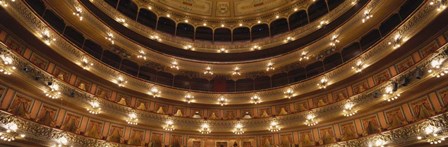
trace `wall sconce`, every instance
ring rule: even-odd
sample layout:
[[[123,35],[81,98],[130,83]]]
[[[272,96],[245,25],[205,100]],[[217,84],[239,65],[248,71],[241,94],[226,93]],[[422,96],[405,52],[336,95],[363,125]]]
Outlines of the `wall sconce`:
[[[154,97],[152,98],[156,98],[161,96],[161,92],[157,87],[153,86],[148,93],[150,95]]]
[[[352,66],[352,69],[357,73],[363,72],[362,71],[363,69],[367,67],[367,65],[365,65],[360,59],[359,62],[358,60],[354,66]]]
[[[239,67],[235,67],[233,73],[232,71],[232,76],[240,76],[241,75],[240,68]]]
[[[89,62],[87,58],[85,57],[83,57],[80,64],[83,69],[86,70],[91,69],[89,68],[93,66],[93,63]]]
[[[23,138],[27,135],[23,134],[21,134],[17,133],[18,128],[17,124],[13,122],[10,122],[3,126],[6,130],[7,131],[1,132],[0,133],[0,140],[6,141],[9,142],[13,141],[17,139]]]
[[[221,48],[216,51],[219,53],[228,53],[228,50],[224,48]]]
[[[189,105],[190,103],[195,101],[194,98],[195,97],[188,92],[184,97],[185,97],[185,100]]]
[[[128,115],[128,119],[126,121],[128,124],[133,125],[137,125],[138,123],[138,119],[137,114],[133,111],[131,111]]]
[[[259,97],[259,96],[255,94],[256,95],[254,95],[250,98],[252,103],[254,104],[258,104],[262,102],[261,97]]]
[[[284,90],[284,94],[286,98],[290,99],[294,96],[294,92],[292,88],[288,88],[285,92]]]
[[[384,92],[383,96],[385,100],[389,102],[397,99],[400,97],[400,94],[395,94],[396,89],[397,91],[398,85],[396,82],[392,82],[392,83],[384,88]]]
[[[81,22],[83,19],[82,12],[82,8],[78,6],[76,6],[75,8],[75,12],[74,10],[73,15],[77,16]]]
[[[268,129],[270,132],[277,132],[281,130],[281,128],[280,128],[278,120],[276,118],[272,118],[274,119],[272,120]]]
[[[440,131],[441,129],[432,125],[429,125],[423,128],[422,127],[423,134],[421,136],[417,136],[417,139],[420,140],[426,140],[428,143],[433,144],[439,144],[443,142],[441,141],[445,141],[445,137],[440,135],[441,134]]]
[[[308,126],[314,126],[318,124],[318,123],[315,119],[316,117],[317,116],[312,113],[310,111],[309,114],[306,115],[306,120],[304,124]]]
[[[446,5],[447,1],[445,0],[432,0],[430,3],[430,5],[435,6],[437,7],[437,11],[442,11],[447,8],[447,3]]]
[[[292,37],[288,37],[282,41],[285,43],[287,43],[294,40],[294,38]]]
[[[273,63],[271,62],[270,62],[267,64],[266,71],[271,71],[275,70],[275,67],[273,67]]]
[[[114,44],[114,35],[110,32],[108,32],[105,38],[107,40],[112,44]]]
[[[170,67],[172,69],[174,69],[179,70],[179,66],[177,62],[176,61],[172,61]]]
[[[376,139],[370,143],[369,142],[369,147],[384,147],[385,146],[387,142],[380,138],[378,138]]]
[[[393,49],[396,49],[400,47],[402,42],[402,36],[400,34],[396,34],[398,35],[395,35],[392,41],[388,42],[388,45],[392,45]]]
[[[125,22],[127,21],[123,18],[118,18],[118,16],[115,20],[119,23],[120,23],[124,26],[126,27],[129,25]]]
[[[59,86],[56,84],[52,84],[48,86],[48,90],[44,92],[46,94],[44,95],[52,99],[56,99],[60,98],[61,94],[61,92],[59,92]]]
[[[93,100],[89,102],[90,106],[90,108],[87,108],[87,111],[90,113],[95,115],[100,113],[101,112],[100,103],[99,103],[97,98],[93,98]]]
[[[8,2],[5,2],[8,0],[0,0],[0,5],[4,7],[8,7],[9,3],[8,5]],[[10,0],[11,2],[15,2],[15,0]]]
[[[432,74],[433,76],[438,78],[445,75],[446,74],[448,74],[448,67],[447,69],[444,65],[444,63],[447,58],[445,56],[441,55],[440,55],[438,56],[437,56],[431,60],[430,64],[428,64],[428,73]]]
[[[328,87],[328,82],[327,77],[326,79],[325,77],[321,79],[317,85],[319,88],[320,89],[326,89],[327,85]]]
[[[218,104],[221,106],[227,105],[227,100],[224,96],[220,96],[218,99]]]
[[[142,59],[146,61],[147,59],[146,53],[142,50],[139,50],[139,52],[137,56],[138,59]]]
[[[333,35],[331,38],[330,42],[330,46],[332,47],[336,47],[336,43],[337,45],[340,41],[338,39],[338,35]]]
[[[171,131],[175,130],[174,123],[171,119],[169,119],[165,122],[165,126],[164,124],[163,129],[167,131]]]
[[[200,129],[199,130],[200,133],[203,134],[210,134],[211,132],[210,128],[208,124],[208,122],[207,124],[206,122],[202,124]]]
[[[243,134],[244,132],[244,126],[240,123],[242,122],[237,122],[233,131],[234,134],[239,135]]]
[[[213,71],[212,71],[211,67],[208,66],[208,68],[207,66],[204,72],[205,75],[213,75]]]
[[[14,72],[16,68],[13,64],[14,60],[13,59],[8,53],[4,52],[3,51],[0,55],[0,61],[1,59],[0,66],[0,73],[2,73],[6,75],[10,75]]]
[[[40,37],[43,41],[45,44],[49,45],[53,42],[57,40],[56,39],[52,37],[48,29],[46,29],[42,31],[40,35]]]
[[[151,35],[150,38],[151,40],[155,40],[159,42],[162,42],[162,39],[157,35]]]
[[[253,46],[252,46],[250,50],[253,51],[257,50],[261,50],[261,46],[255,45]]]
[[[365,10],[363,15],[362,22],[363,23],[364,23],[368,20],[374,16],[371,14],[371,10]]]
[[[344,106],[343,115],[347,117],[349,117],[355,115],[357,112],[358,111],[352,108],[356,105],[352,102],[347,102]]]
[[[309,59],[309,55],[308,57],[307,52],[303,51],[305,52],[302,52],[300,56],[299,61],[306,60],[307,60]]]
[[[60,147],[68,145],[69,142],[68,141],[67,137],[64,136],[66,135],[60,134],[58,138],[56,140],[55,138],[56,145],[51,146],[54,147]]]
[[[114,80],[114,84],[115,82],[119,87],[123,87],[127,82],[128,81],[124,80],[125,79],[121,76],[119,76]]]
[[[187,45],[183,47],[186,51],[187,50],[195,51],[195,48],[191,45]]]
[[[321,20],[323,21],[320,21],[319,26],[318,24],[317,28],[320,29],[324,27],[329,24],[329,21],[325,20]]]

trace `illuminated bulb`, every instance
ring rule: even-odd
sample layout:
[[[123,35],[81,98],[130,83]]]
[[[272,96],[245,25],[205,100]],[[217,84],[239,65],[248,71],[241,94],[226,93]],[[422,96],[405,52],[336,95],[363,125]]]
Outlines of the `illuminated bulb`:
[[[241,23],[239,23],[240,28],[242,26],[244,25]]]
[[[298,8],[294,8],[294,11],[298,11]]]
[[[432,0],[430,3],[430,5],[438,7],[437,8],[436,10],[440,12],[441,11],[445,10],[447,8],[447,4],[446,0]]]
[[[278,19],[279,17],[279,15],[276,15],[275,18]]]
[[[253,45],[255,46],[252,46],[250,50],[252,51],[257,50],[261,50],[261,47],[257,45]]]
[[[224,27],[226,25],[222,24],[221,23],[221,27]]]
[[[203,26],[207,26],[207,23],[203,23]]]
[[[354,105],[354,103],[350,102],[346,103],[344,106],[343,115],[347,117],[349,117],[355,115],[357,112],[358,111],[353,109]]]
[[[169,18],[172,16],[169,14],[165,15]]]
[[[333,35],[331,38],[330,42],[330,46],[335,47],[336,47],[336,43],[337,44],[341,41],[338,40],[338,36],[337,35]]]
[[[150,6],[146,7],[150,10],[152,10],[152,7]]]
[[[183,21],[186,23],[190,22],[186,19]]]
[[[212,71],[211,67],[206,67],[205,71],[204,72],[205,75],[213,75],[213,71]]]
[[[259,20],[256,22],[259,24],[262,22]]]
[[[262,102],[260,97],[257,95],[255,95],[250,98],[252,103],[254,104],[258,104]]]
[[[268,129],[270,132],[277,132],[281,130],[281,129],[277,120],[273,120],[273,122],[272,120]]]
[[[4,7],[8,7],[8,2],[7,4],[6,0],[0,0],[0,5]],[[15,2],[15,0],[10,0],[11,2]]]
[[[124,26],[126,27],[129,25],[125,22],[127,21],[123,18],[116,17],[118,18],[114,19],[119,23],[120,23]]]
[[[187,45],[183,47],[185,50],[190,50],[194,51],[196,49],[191,45]]]
[[[435,77],[439,78],[440,77],[444,76],[444,75],[448,74],[448,67],[447,69],[444,65],[446,58],[445,56],[438,55],[440,56],[437,56],[433,59],[431,61],[429,65],[428,73],[429,73]]]
[[[221,106],[227,105],[227,99],[223,96],[222,96],[218,98],[218,104]]]
[[[63,137],[58,137],[60,138],[56,139],[56,141],[58,145],[58,146],[67,145],[68,143],[68,139],[66,137],[62,136]]]
[[[287,43],[294,40],[294,38],[292,37],[288,37],[282,41],[285,43]]]

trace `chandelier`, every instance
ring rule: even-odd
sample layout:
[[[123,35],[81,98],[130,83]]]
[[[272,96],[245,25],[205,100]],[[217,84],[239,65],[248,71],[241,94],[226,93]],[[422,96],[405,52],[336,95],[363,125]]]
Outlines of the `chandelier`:
[[[385,100],[389,102],[397,99],[401,96],[400,95],[399,93],[395,93],[396,89],[394,89],[394,84],[391,84],[385,87],[383,96]]]
[[[67,137],[63,134],[59,134],[57,139],[55,139],[56,144],[54,145],[51,146],[53,147],[59,147],[68,145],[69,142],[68,141]]]
[[[100,105],[97,99],[95,97],[90,103],[90,108],[87,109],[88,112],[92,114],[99,114],[101,110]]]
[[[151,40],[155,40],[159,42],[163,41],[162,40],[158,35],[151,35],[150,38]]]
[[[244,128],[242,127],[244,127],[239,121],[235,126],[234,130],[233,131],[234,134],[239,135],[240,135],[244,133]]]
[[[221,48],[216,51],[219,53],[228,53],[228,50],[224,48]]]
[[[288,88],[284,93],[285,97],[289,99],[290,99],[294,96],[294,92],[292,88]]]
[[[161,96],[161,92],[158,88],[154,86],[155,87],[152,87],[148,93],[150,95],[154,97],[152,98],[156,98]]]
[[[271,122],[269,128],[267,129],[271,132],[277,132],[281,130],[281,129],[277,120],[274,118]]]
[[[0,140],[6,141],[9,142],[16,140],[14,139],[24,138],[25,136],[25,134],[20,134],[16,132],[18,128],[17,124],[14,123],[14,122],[10,122],[8,123],[3,127],[7,130],[3,132],[0,132]]]
[[[329,24],[329,21],[325,20],[321,20],[323,21],[320,21],[319,25],[316,27],[319,29],[324,27]]]
[[[257,95],[255,95],[251,97],[251,102],[254,104],[258,104],[262,102],[260,97]]]
[[[373,16],[370,11],[372,10],[365,10],[363,15],[362,22],[363,23],[364,23],[368,20],[373,17]]]
[[[286,43],[287,43],[294,40],[294,38],[292,37],[288,37],[284,39],[283,42]]]
[[[336,43],[337,44],[340,42],[338,38],[338,35],[333,35],[331,38],[330,42],[330,46],[332,47],[336,47]]]
[[[198,131],[202,134],[210,134],[211,132],[211,131],[208,124],[207,123],[203,123],[205,124],[202,124],[200,130]]]
[[[59,92],[59,86],[56,84],[54,83],[48,86],[49,87],[48,89],[50,90],[45,91],[45,96],[46,96],[52,99],[57,99],[61,96],[61,92]]]
[[[439,144],[443,142],[441,141],[445,141],[445,137],[440,135],[441,134],[440,131],[441,129],[432,125],[427,125],[427,126],[423,128],[423,135],[416,138],[419,140],[426,140],[428,143],[433,144]]]
[[[190,50],[194,51],[196,49],[191,45],[187,45],[183,47],[185,50]]]
[[[173,69],[179,70],[179,66],[177,62],[176,61],[172,61],[174,62],[171,62],[170,68]]]
[[[208,68],[207,66],[204,72],[205,75],[210,74],[208,75],[213,75],[213,71],[212,71],[211,67],[208,66]]]
[[[307,52],[303,51],[305,52],[302,52],[300,56],[299,61],[306,60],[307,60],[309,59],[309,55],[308,57]]]
[[[261,46],[255,45],[253,46],[252,46],[250,50],[253,51],[257,50],[261,50]]]
[[[445,56],[441,55],[438,56],[431,60],[430,64],[428,65],[429,67],[428,73],[432,74],[433,76],[438,78],[445,75],[446,74],[448,74],[448,67],[447,69],[444,65],[444,63],[447,58]]]
[[[441,11],[447,8],[446,0],[432,0],[430,3],[430,5],[434,6],[434,4],[437,8],[437,11]]]
[[[13,71],[17,68],[13,65],[13,59],[10,55],[5,52],[2,52],[0,55],[0,61],[1,59],[0,66],[0,73],[2,73],[6,75],[11,75]]]
[[[137,125],[138,124],[138,120],[137,115],[135,112],[130,112],[128,115],[128,119],[126,121],[128,124],[133,125]]]
[[[402,40],[402,36],[400,34],[396,34],[398,35],[395,35],[392,41],[388,42],[388,45],[392,45],[393,49],[399,48],[401,46]]]
[[[306,118],[305,125],[310,126],[314,126],[318,124],[318,123],[315,119],[316,116],[314,114],[310,113],[306,116]]]
[[[127,24],[125,19],[124,18],[120,18],[118,16],[115,20],[119,23],[120,23],[126,27],[129,25]]]
[[[173,121],[169,119],[168,121],[167,119],[165,126],[163,126],[163,129],[167,131],[173,131],[175,129],[174,126],[174,122]]]
[[[353,109],[354,105],[354,103],[352,102],[347,102],[344,106],[343,115],[347,117],[349,117],[355,115],[357,112],[357,110]]]
[[[194,102],[194,96],[192,95],[188,92],[185,96],[185,101],[189,104],[192,102]]]
[[[223,96],[222,96],[218,98],[218,104],[221,106],[227,105],[227,99]]]

